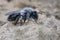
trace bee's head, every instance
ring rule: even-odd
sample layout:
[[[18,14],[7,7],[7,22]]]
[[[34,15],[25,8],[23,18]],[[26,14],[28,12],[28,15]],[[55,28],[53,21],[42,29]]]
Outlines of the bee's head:
[[[32,11],[31,16],[33,19],[38,19],[38,12],[36,11]]]

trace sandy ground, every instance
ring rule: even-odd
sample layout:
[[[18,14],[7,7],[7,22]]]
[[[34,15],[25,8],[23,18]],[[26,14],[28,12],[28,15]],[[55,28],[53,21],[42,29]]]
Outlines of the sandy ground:
[[[0,40],[60,40],[60,12],[58,8],[57,9],[54,3],[53,4],[54,1],[53,1],[51,6],[50,2],[51,2],[50,0],[48,4],[46,1],[42,0],[40,0],[36,1],[38,0],[33,1],[35,0],[23,0],[25,1],[19,0],[14,0],[7,2],[9,1],[4,0],[0,0]],[[36,24],[33,20],[28,23],[21,26],[19,25],[21,24],[14,25],[11,23],[7,21],[7,17],[9,16],[4,15],[7,13],[11,11],[22,9],[23,7],[27,7],[25,6],[29,6],[39,10],[41,13],[41,11],[44,13],[40,14],[39,15],[38,24]],[[56,16],[57,14],[57,18]],[[57,2],[55,2],[55,3],[56,3]]]

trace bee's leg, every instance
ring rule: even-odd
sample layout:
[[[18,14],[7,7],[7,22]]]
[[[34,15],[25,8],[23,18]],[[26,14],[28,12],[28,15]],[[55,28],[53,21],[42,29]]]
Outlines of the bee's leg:
[[[24,24],[26,21],[26,19],[24,19]]]
[[[20,25],[21,27],[23,23],[21,19],[20,21]]]
[[[38,19],[34,19],[36,21],[34,22],[38,24]]]
[[[17,17],[14,23],[15,26],[18,22],[19,18],[20,17]]]
[[[27,19],[27,23],[29,23],[30,19]]]
[[[29,23],[30,19],[26,19],[25,24],[27,25]]]
[[[15,21],[14,25],[16,25],[18,21]]]

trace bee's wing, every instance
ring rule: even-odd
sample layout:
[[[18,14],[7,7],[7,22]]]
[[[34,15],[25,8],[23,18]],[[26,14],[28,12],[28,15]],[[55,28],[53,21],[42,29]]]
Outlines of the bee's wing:
[[[13,13],[9,12],[4,15],[8,16],[6,15],[11,15]]]
[[[20,11],[21,10],[18,10],[14,11],[8,12],[4,15],[8,16],[6,15],[10,15],[14,13],[19,13]]]

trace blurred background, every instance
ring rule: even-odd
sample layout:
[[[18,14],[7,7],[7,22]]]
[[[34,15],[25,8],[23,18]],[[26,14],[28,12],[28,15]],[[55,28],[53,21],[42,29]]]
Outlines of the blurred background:
[[[0,40],[60,40],[60,0],[0,0]],[[37,24],[32,21],[26,25],[21,26],[17,25],[15,26],[8,22],[7,20],[7,16],[5,14],[9,12],[17,10],[20,10],[25,7],[31,7],[35,9],[40,10],[38,11],[43,13],[41,14],[39,14],[39,21],[38,19],[39,24]]]

